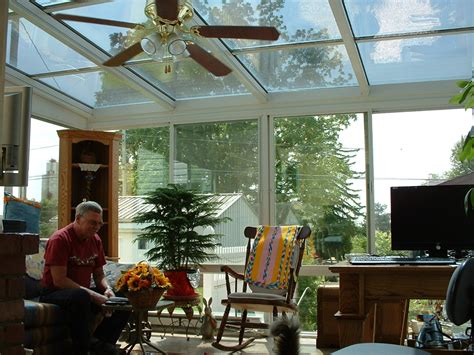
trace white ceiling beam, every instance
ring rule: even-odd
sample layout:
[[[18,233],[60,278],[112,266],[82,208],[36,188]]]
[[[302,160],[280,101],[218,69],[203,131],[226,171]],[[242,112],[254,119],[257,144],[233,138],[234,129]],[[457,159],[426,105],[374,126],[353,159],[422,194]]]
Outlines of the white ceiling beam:
[[[157,126],[170,123],[177,124],[252,119],[256,119],[262,115],[283,116],[314,115],[323,114],[368,112],[370,110],[374,112],[395,112],[460,108],[449,104],[449,99],[459,91],[455,84],[455,80],[405,84],[395,84],[372,86],[369,97],[360,95],[359,87],[308,90],[290,93],[271,93],[267,103],[256,103],[248,96],[236,96],[230,101],[226,98],[210,98],[195,100],[183,100],[174,112],[158,114],[151,105],[138,105],[133,111],[136,115],[120,112],[120,108],[99,108],[94,111],[96,119],[90,126],[94,129],[120,129]]]
[[[93,115],[93,109],[61,93],[38,81],[34,80],[27,76],[7,66],[6,67],[6,85],[11,86],[29,86],[33,88],[32,115],[45,120],[49,122],[70,127],[85,129],[88,128],[88,121]]]
[[[66,26],[53,18],[28,1],[10,0],[10,6],[14,11],[57,39],[70,48],[100,66],[104,70],[111,73],[124,81],[133,88],[151,99],[167,110],[173,110],[175,106],[175,101],[158,89],[124,67],[106,67],[101,64],[111,57],[74,32]]]
[[[76,0],[69,2],[52,5],[45,7],[44,11],[48,13],[50,13],[58,11],[62,11],[87,6],[104,3],[113,1],[111,0]]]
[[[359,84],[361,94],[365,96],[369,95],[370,88],[355,40],[354,39],[351,27],[345,11],[343,1],[341,0],[329,0],[330,5],[338,27],[353,69]]]
[[[214,54],[218,53],[216,56],[232,69],[232,73],[247,89],[255,98],[258,102],[265,103],[268,99],[268,93],[256,79],[241,63],[219,39],[207,38],[206,49],[208,49]],[[196,13],[192,21],[196,24],[194,25],[202,26],[206,25],[200,17]]]

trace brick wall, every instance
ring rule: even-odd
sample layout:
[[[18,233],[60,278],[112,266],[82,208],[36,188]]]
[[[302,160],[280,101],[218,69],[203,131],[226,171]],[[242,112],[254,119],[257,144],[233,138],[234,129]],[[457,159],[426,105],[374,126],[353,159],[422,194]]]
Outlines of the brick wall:
[[[24,355],[23,341],[24,337],[24,327],[23,323],[24,315],[24,306],[23,297],[25,292],[23,279],[25,272],[25,255],[34,254],[38,253],[39,241],[39,236],[35,234],[0,233],[0,355]]]

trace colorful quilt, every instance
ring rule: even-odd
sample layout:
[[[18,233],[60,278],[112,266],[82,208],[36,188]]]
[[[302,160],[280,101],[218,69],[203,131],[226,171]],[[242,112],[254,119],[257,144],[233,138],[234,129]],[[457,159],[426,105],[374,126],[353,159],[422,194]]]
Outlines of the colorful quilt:
[[[245,280],[248,284],[269,289],[287,289],[290,276],[290,269],[293,264],[293,260],[297,255],[295,246],[297,243],[297,236],[301,227],[297,226],[259,226],[257,229],[257,234],[250,254],[248,263],[244,273]]]

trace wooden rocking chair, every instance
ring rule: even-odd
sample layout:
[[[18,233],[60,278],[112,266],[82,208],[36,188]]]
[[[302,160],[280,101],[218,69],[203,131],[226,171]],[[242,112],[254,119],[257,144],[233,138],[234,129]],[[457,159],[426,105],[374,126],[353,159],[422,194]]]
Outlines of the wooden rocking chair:
[[[221,271],[225,273],[227,292],[227,298],[220,302],[226,306],[215,341],[211,345],[220,350],[234,352],[243,349],[254,341],[255,337],[250,338],[244,342],[244,334],[246,329],[267,329],[270,325],[265,323],[249,322],[247,316],[249,311],[266,312],[272,313],[274,321],[281,313],[284,317],[288,313],[297,313],[297,306],[293,298],[304,251],[306,239],[311,235],[311,229],[307,226],[293,226],[279,227],[262,226],[258,227],[246,227],[243,234],[248,238],[245,267],[243,275],[236,272],[227,266],[222,266]],[[239,329],[238,345],[225,345],[220,342],[226,327],[233,327]],[[241,319],[237,321],[230,320],[229,315],[231,308],[241,311]],[[243,284],[241,292],[237,292],[239,279]],[[229,276],[234,278],[234,291],[231,290],[231,282]],[[253,292],[248,292],[248,287]]]

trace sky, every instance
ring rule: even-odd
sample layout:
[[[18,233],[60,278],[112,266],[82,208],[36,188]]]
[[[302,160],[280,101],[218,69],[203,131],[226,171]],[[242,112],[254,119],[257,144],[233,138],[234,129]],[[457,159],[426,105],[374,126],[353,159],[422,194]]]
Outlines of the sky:
[[[441,174],[451,169],[451,151],[457,141],[467,134],[474,123],[471,110],[457,109],[447,110],[373,114],[374,174],[374,192],[375,202],[385,204],[390,210],[390,186],[408,186],[424,184],[431,174]],[[363,134],[363,118],[361,114],[359,119],[341,135],[341,141],[346,148],[360,148],[353,168],[358,171],[365,171],[365,156]],[[362,179],[355,182],[354,187],[361,190],[360,195],[361,201],[365,201],[365,181]]]

